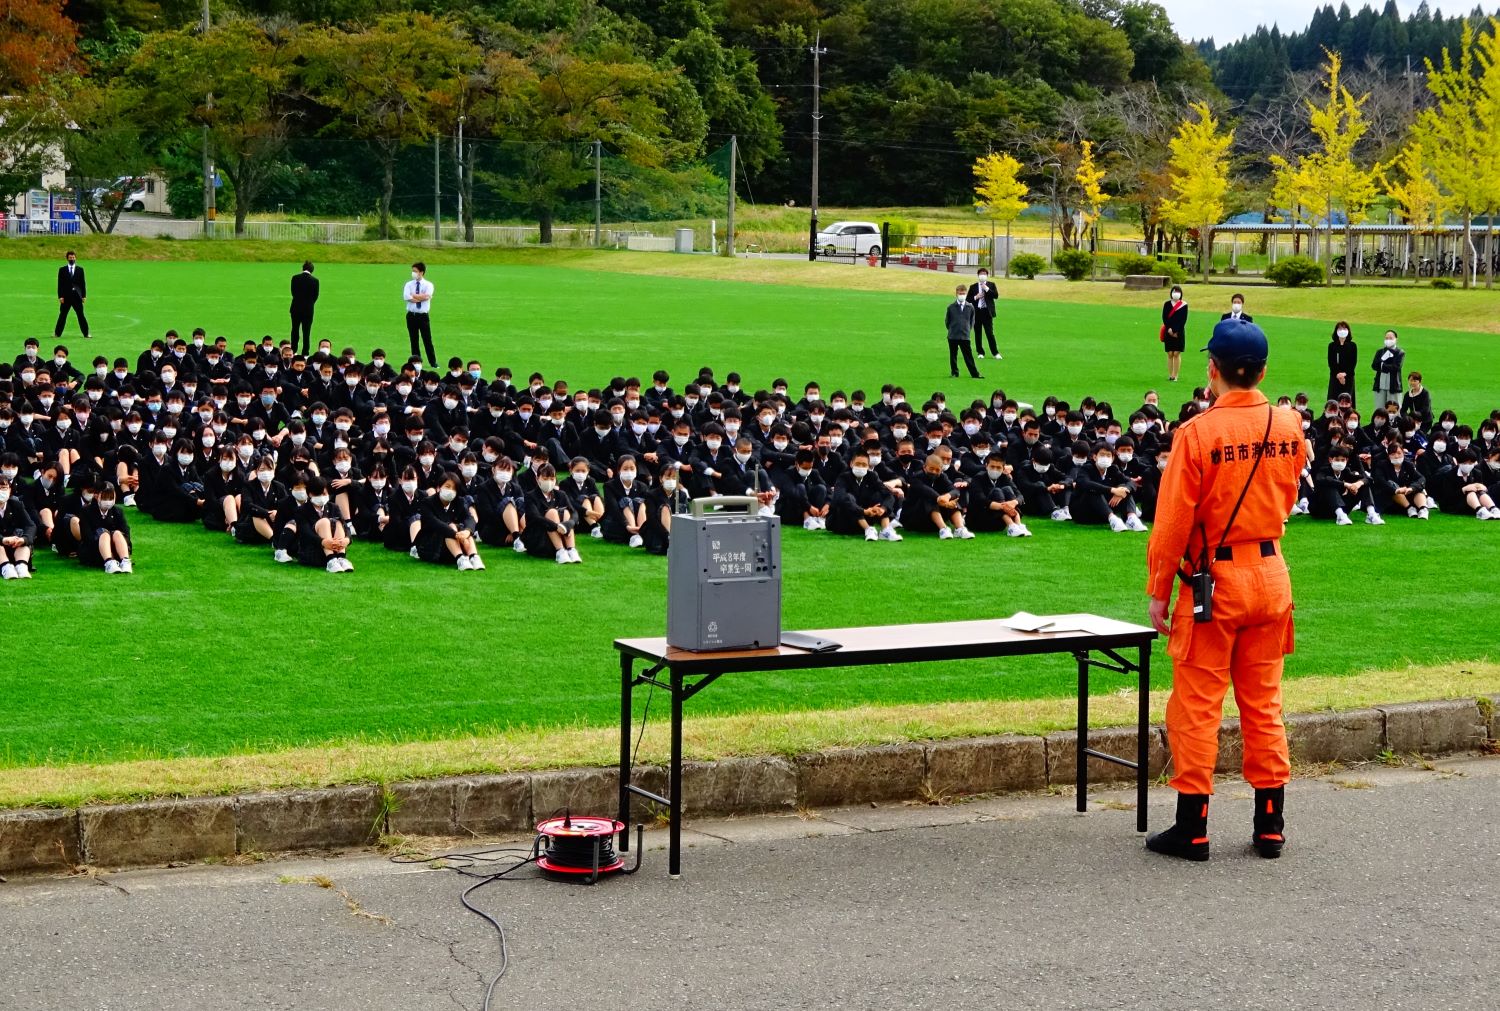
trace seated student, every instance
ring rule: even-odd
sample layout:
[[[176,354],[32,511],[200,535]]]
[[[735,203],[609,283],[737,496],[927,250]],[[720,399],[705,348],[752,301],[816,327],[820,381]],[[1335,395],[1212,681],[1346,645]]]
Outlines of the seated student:
[[[782,472],[774,481],[779,494],[776,500],[776,510],[783,523],[801,525],[809,531],[827,530],[827,518],[830,513],[829,488],[815,468],[815,454],[809,450],[803,449],[794,454],[791,470]]]
[[[1021,508],[1024,516],[1046,516],[1055,521],[1071,520],[1067,505],[1072,486],[1071,467],[1067,474],[1053,465],[1053,452],[1042,444],[1032,451],[1029,461],[1015,465],[1014,482],[1021,495]]]
[[[158,521],[181,523],[199,521],[207,500],[204,486],[195,468],[195,455],[192,445],[185,439],[179,439],[162,468],[159,499],[155,502],[156,511],[151,514]]]
[[[420,528],[414,539],[417,556],[420,560],[434,564],[454,563],[459,571],[481,570],[485,567],[478,554],[473,534],[473,518],[460,497],[462,478],[449,471],[439,483],[435,493],[423,499]]]
[[[134,572],[131,557],[131,537],[128,523],[123,512],[116,504],[117,494],[113,484],[105,481],[95,489],[94,502],[84,510],[82,518],[82,534],[79,545],[79,559],[85,566],[103,568],[106,574],[129,573]]]
[[[356,537],[365,540],[383,540],[385,529],[391,517],[391,504],[396,490],[391,485],[389,472],[384,462],[375,462],[365,479],[356,485],[353,492],[352,521]]]
[[[1485,451],[1484,475],[1482,479],[1486,485],[1486,492],[1492,501],[1500,502],[1500,445],[1492,444]],[[1480,470],[1476,466],[1475,476],[1479,476]],[[1494,515],[1496,510],[1492,508],[1492,518],[1500,518]]]
[[[1159,471],[1138,457],[1133,436],[1122,434],[1114,446],[1116,466],[1131,484],[1132,496],[1136,502],[1140,513],[1147,517],[1154,517],[1156,492],[1159,485]]]
[[[352,523],[355,510],[358,488],[364,477],[355,465],[351,449],[345,446],[333,450],[331,456],[331,472],[327,478],[329,491],[342,521],[347,524]]]
[[[1161,479],[1170,456],[1172,445],[1172,436],[1169,432],[1156,442],[1151,461],[1145,465],[1146,473],[1142,483],[1149,486],[1148,508],[1143,509],[1143,519],[1148,523],[1153,522],[1155,518],[1154,514],[1158,499]]]
[[[861,448],[852,455],[849,469],[837,479],[831,493],[828,529],[837,534],[848,535],[863,535],[866,540],[901,541],[902,537],[893,526],[895,514],[895,496],[871,465],[870,451]]]
[[[1310,516],[1321,519],[1334,519],[1337,525],[1353,525],[1348,512],[1365,509],[1367,524],[1382,525],[1384,521],[1376,511],[1368,477],[1355,460],[1350,446],[1335,442],[1326,452],[1323,463],[1315,467],[1313,476],[1314,494],[1310,502]]]
[[[945,471],[943,458],[933,452],[927,456],[921,470],[912,473],[901,515],[902,528],[912,532],[937,532],[940,539],[972,539],[974,535],[966,526],[958,494]]]
[[[570,498],[558,488],[555,469],[549,462],[535,468],[536,487],[526,497],[527,511],[526,522],[522,537],[528,553],[537,557],[546,557],[550,552],[558,564],[580,563],[581,559],[577,550],[574,532],[575,523]]]
[[[690,490],[694,498],[719,494],[717,484],[721,480],[732,462],[732,450],[724,448],[724,430],[717,422],[711,422],[703,426],[701,443],[691,461],[692,486]]]
[[[627,543],[632,548],[644,546],[642,531],[646,520],[648,487],[638,480],[636,457],[627,454],[620,457],[614,464],[615,478],[606,483],[604,491],[605,511],[600,523],[604,539],[613,543]]]
[[[390,518],[385,527],[383,539],[384,546],[388,551],[415,552],[414,538],[419,531],[421,522],[421,506],[426,494],[421,490],[416,468],[409,465],[401,471],[397,491],[393,493],[390,506]]]
[[[1500,509],[1496,509],[1496,499],[1491,496],[1481,474],[1475,473],[1478,467],[1478,457],[1472,448],[1466,448],[1455,454],[1455,467],[1439,485],[1435,493],[1441,511],[1459,516],[1466,512],[1481,520],[1500,519]]]
[[[303,566],[322,566],[330,573],[352,572],[354,567],[346,556],[349,540],[346,529],[331,501],[326,482],[322,478],[310,475],[300,479],[307,498],[296,506],[292,514],[292,522],[295,527],[296,560]],[[298,487],[294,482],[293,493],[295,500]]]
[[[37,484],[50,481],[59,501],[55,514],[55,522],[50,532],[50,543],[55,553],[64,558],[75,557],[84,533],[84,516],[94,503],[96,492],[95,483],[90,480],[81,481],[65,492],[60,491],[61,486],[55,465],[49,464],[38,477]]]
[[[1032,535],[1020,518],[1020,493],[1007,472],[1005,461],[997,455],[988,457],[983,471],[969,481],[966,497],[967,501],[965,513],[969,527],[980,532],[1002,530],[1010,537],[1028,537]]]
[[[1092,462],[1078,468],[1074,475],[1075,485],[1068,508],[1074,522],[1085,525],[1095,525],[1107,523],[1113,532],[1131,531],[1144,532],[1147,528],[1141,520],[1132,492],[1133,485],[1115,465],[1113,448],[1103,441],[1094,445]]]
[[[278,517],[286,514],[289,495],[285,486],[276,480],[274,457],[267,452],[254,461],[250,477],[245,483],[240,496],[239,519],[231,528],[238,543],[250,545],[273,544],[279,527]]]
[[[570,459],[570,481],[564,485],[564,489],[572,500],[578,523],[577,529],[596,539],[605,536],[601,522],[607,513],[607,505],[594,480],[590,463],[586,458],[579,456]],[[524,516],[524,506],[521,511]]]
[[[658,481],[646,498],[646,519],[642,534],[647,553],[664,556],[669,550],[672,524],[672,517],[687,512],[691,499],[683,484],[676,464],[669,462],[664,464],[658,476]]]
[[[204,475],[203,483],[205,502],[202,514],[202,522],[205,529],[214,532],[227,532],[232,538],[238,525],[244,481],[239,465],[236,450],[231,446],[226,445],[219,448],[217,466]]]
[[[32,575],[31,558],[37,531],[36,521],[9,479],[0,474],[0,579],[30,579]]]
[[[1409,517],[1424,520],[1428,519],[1428,508],[1425,488],[1426,482],[1399,439],[1394,438],[1376,455],[1371,477],[1374,500],[1380,513],[1385,513],[1397,509],[1405,509]]]
[[[514,462],[508,456],[500,455],[490,468],[489,480],[476,491],[473,504],[477,519],[476,530],[478,539],[484,543],[511,547],[518,553],[525,553],[526,549],[522,536],[526,520],[526,491],[515,478]]]
[[[763,516],[774,515],[779,492],[756,458],[753,443],[748,437],[739,437],[734,444],[730,460],[724,467],[715,483],[715,494],[723,495],[755,497],[760,504],[759,514]],[[826,446],[828,437],[824,436],[822,440]]]

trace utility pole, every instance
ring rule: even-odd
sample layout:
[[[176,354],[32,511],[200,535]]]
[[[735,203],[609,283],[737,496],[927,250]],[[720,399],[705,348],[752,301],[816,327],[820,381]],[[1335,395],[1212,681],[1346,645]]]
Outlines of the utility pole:
[[[732,135],[730,144],[729,165],[729,182],[726,245],[727,255],[732,258],[735,254],[735,225],[737,162],[737,135]]]
[[[441,198],[440,189],[441,185],[440,154],[440,138],[434,135],[434,242],[441,242]]]
[[[465,225],[464,212],[464,193],[465,187],[463,153],[463,131],[465,116],[459,115],[457,123],[456,154],[458,177],[457,208],[458,223],[461,235],[466,242],[468,238],[468,231]]]
[[[202,132],[202,163],[204,194],[203,229],[205,237],[211,237],[212,222],[216,219],[216,196],[214,184],[214,168],[210,155],[210,145],[209,126],[205,122]],[[203,0],[201,29],[205,38],[211,27],[210,0]],[[207,94],[206,107],[211,116],[213,100],[211,91]]]
[[[815,260],[817,255],[816,239],[818,232],[818,195],[819,173],[820,111],[820,57],[828,51],[820,46],[820,31],[815,37],[815,43],[811,50],[813,57],[813,96],[812,119],[811,209],[809,240],[809,260]]]
[[[596,139],[594,145],[595,176],[594,181],[594,248],[599,249],[601,240],[601,225],[602,211],[601,182],[602,142]]]

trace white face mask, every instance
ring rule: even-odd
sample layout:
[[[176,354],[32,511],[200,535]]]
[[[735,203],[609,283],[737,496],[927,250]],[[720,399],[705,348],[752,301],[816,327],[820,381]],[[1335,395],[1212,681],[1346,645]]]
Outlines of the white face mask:
[[[840,448],[843,442],[842,436],[838,434],[830,435],[829,444],[831,448],[836,449]]]
[[[1206,410],[1210,408],[1211,404],[1210,400],[1201,400],[1197,402],[1197,403],[1200,410]]]
[[[1075,424],[1071,424],[1065,427],[1069,435],[1075,437],[1081,434],[1083,426]]]
[[[387,483],[384,478],[374,478],[370,480],[370,487],[376,492],[383,492]]]
[[[422,467],[429,468],[435,463],[435,457],[429,455],[425,455],[418,458]]]
[[[1466,477],[1470,475],[1474,468],[1474,464],[1461,464],[1457,467],[1457,471],[1461,476]]]
[[[219,463],[219,469],[226,474],[231,472],[235,469],[236,465],[235,461],[231,460],[221,460]]]
[[[403,492],[410,495],[415,493],[418,485],[416,481],[412,480],[406,480],[401,482],[400,486]]]
[[[1344,328],[1339,328],[1336,332],[1336,336],[1341,339],[1349,337],[1349,331]]]
[[[676,445],[680,447],[685,446],[690,440],[690,436],[678,435],[674,435],[673,438]]]
[[[1131,423],[1131,432],[1136,435],[1141,435],[1145,433],[1148,427],[1148,424],[1144,422]]]
[[[705,439],[705,445],[709,451],[714,452],[718,451],[722,443],[720,439]]]
[[[581,486],[587,482],[589,478],[589,472],[585,471],[582,471],[571,474],[576,483]]]
[[[420,275],[417,271],[413,270],[411,273],[411,279],[415,281],[420,280]]]
[[[1122,451],[1117,454],[1117,461],[1122,464],[1130,464],[1133,460],[1133,453]]]
[[[633,470],[622,470],[619,475],[622,483],[627,485],[633,482],[636,476],[636,472]]]
[[[313,496],[311,500],[315,507],[319,509],[326,507],[329,501],[329,497],[326,495],[319,495],[317,496]]]
[[[1007,424],[1015,423],[1017,416],[1016,412],[1007,411],[1002,413],[1002,420]]]
[[[1440,422],[1440,428],[1444,431],[1451,431],[1455,426],[1455,422],[1450,420],[1444,420]]]
[[[272,483],[274,479],[274,472],[269,470],[266,470],[258,472],[258,480],[264,485],[268,485]]]
[[[869,468],[862,466],[854,466],[849,469],[856,480],[862,480],[869,472]]]
[[[734,456],[737,462],[744,464],[748,463],[752,454],[748,452],[736,452]]]
[[[661,482],[663,490],[669,493],[675,492],[678,483],[675,479],[669,478],[664,478]]]
[[[1384,341],[1384,346],[1387,348],[1391,348],[1395,347],[1396,343],[1396,339],[1392,338],[1386,338]]]
[[[974,423],[965,423],[963,426],[963,430],[966,434],[971,436],[978,433],[980,426]]]
[[[1344,471],[1347,466],[1347,461],[1341,460],[1333,460],[1330,464],[1332,471],[1336,473],[1340,473]]]
[[[1096,463],[1101,471],[1109,468],[1113,462],[1113,458],[1108,456],[1100,456],[1096,457]]]
[[[539,490],[545,494],[550,494],[556,489],[556,482],[552,480],[543,479],[537,481]]]
[[[335,470],[340,474],[347,474],[351,468],[351,461],[347,460],[336,460],[334,463]]]
[[[152,446],[151,450],[154,456],[158,459],[162,459],[165,457],[167,450],[167,446],[158,444]]]
[[[241,446],[237,448],[237,452],[240,459],[249,461],[254,452],[254,446]]]
[[[179,453],[176,458],[179,465],[185,467],[191,465],[193,458],[190,454],[183,454]]]
[[[445,487],[440,489],[438,495],[440,500],[445,503],[451,503],[456,498],[457,494],[455,489]]]
[[[1442,454],[1446,452],[1447,444],[1445,441],[1439,440],[1433,442],[1432,447],[1435,453]]]
[[[1037,473],[1045,473],[1050,468],[1050,464],[1033,461],[1031,465],[1033,470]]]

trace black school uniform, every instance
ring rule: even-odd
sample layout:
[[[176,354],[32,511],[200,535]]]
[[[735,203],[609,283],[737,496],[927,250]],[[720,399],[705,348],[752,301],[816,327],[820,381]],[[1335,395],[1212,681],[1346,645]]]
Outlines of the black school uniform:
[[[1309,498],[1310,515],[1320,519],[1333,519],[1340,508],[1346,512],[1356,508],[1373,508],[1373,497],[1368,477],[1357,461],[1351,459],[1343,472],[1335,473],[1327,461],[1315,467],[1313,477],[1314,494]],[[1365,485],[1357,492],[1349,492],[1343,484],[1365,479]]]
[[[647,500],[651,489],[638,476],[628,489],[618,476],[605,483],[603,492],[605,512],[600,524],[605,540],[615,543],[626,543],[631,535],[626,527],[621,512],[626,509],[634,509]],[[559,487],[566,487],[561,481]]]
[[[117,505],[105,512],[95,502],[88,505],[79,516],[82,538],[78,550],[80,560],[85,566],[103,568],[105,561],[98,549],[98,537],[105,531],[123,533],[129,551],[133,548],[128,522],[121,508]]]
[[[202,521],[206,530],[218,532],[229,529],[223,506],[223,501],[225,497],[240,495],[244,489],[244,475],[239,466],[225,475],[216,464],[203,478],[204,491],[206,499],[202,514]]]
[[[1377,510],[1383,513],[1398,507],[1393,499],[1397,488],[1409,487],[1413,495],[1426,490],[1426,481],[1410,457],[1404,458],[1398,471],[1387,455],[1382,453],[1375,458],[1371,471],[1371,486]]]
[[[687,513],[691,498],[679,479],[678,485],[670,494],[659,486],[653,488],[646,498],[647,508],[646,522],[642,530],[642,534],[647,552],[656,555],[666,555],[670,545],[670,531],[661,519],[664,510],[673,515]]]
[[[452,502],[443,503],[437,494],[424,497],[421,510],[422,524],[415,543],[420,561],[436,564],[453,564],[457,559],[448,552],[444,542],[455,535],[456,531],[473,530],[473,520],[461,498],[456,496]]]
[[[409,496],[397,484],[391,495],[389,519],[382,539],[385,547],[390,550],[405,552],[413,546],[410,533],[411,520],[421,517],[423,500],[427,497],[419,486],[415,493]]]
[[[876,471],[873,469],[862,478],[856,478],[851,471],[839,476],[831,491],[831,507],[828,519],[828,527],[831,532],[846,535],[859,535],[863,532],[858,522],[863,518],[878,530],[879,520],[864,517],[864,510],[877,505],[884,506],[886,518],[894,518],[895,499],[889,488],[884,484]]]
[[[150,514],[159,521],[180,523],[197,521],[202,516],[203,506],[197,501],[205,496],[203,483],[191,464],[183,467],[170,452],[160,474],[159,498],[153,496],[155,511]]]
[[[9,498],[5,505],[0,508],[0,538],[21,537],[26,547],[30,547],[34,544],[37,534],[37,520],[20,494],[18,489],[13,487]],[[13,549],[5,548],[7,558]]]
[[[1068,507],[1074,522],[1087,525],[1105,524],[1112,513],[1123,519],[1130,513],[1137,511],[1133,495],[1128,494],[1117,506],[1111,507],[1109,503],[1113,488],[1132,485],[1116,464],[1111,464],[1103,473],[1091,459],[1074,472],[1075,485]]]
[[[915,532],[936,532],[938,528],[930,515],[935,511],[940,512],[947,519],[952,510],[938,504],[938,498],[955,493],[953,483],[945,472],[934,476],[927,474],[925,470],[916,470],[912,473],[901,516],[902,527]]]
[[[251,544],[267,543],[255,527],[253,520],[258,518],[265,520],[275,532],[278,526],[279,518],[287,514],[292,501],[285,485],[275,479],[268,485],[263,484],[257,479],[245,481],[241,496],[241,507],[240,518],[235,527],[235,537],[240,543]]]
[[[565,533],[573,530],[576,522],[571,503],[566,494],[559,487],[548,495],[537,488],[526,494],[526,526],[522,538],[529,554],[536,557],[549,558],[555,555],[556,550],[547,535],[551,531]],[[559,521],[548,520],[546,514],[549,510],[556,510]]]
[[[330,556],[325,549],[317,529],[318,520],[327,519],[335,528],[341,521],[332,501],[320,509],[309,499],[293,508],[288,522],[295,527],[294,548],[291,552],[299,564],[310,567],[322,567],[326,565]]]
[[[1002,473],[998,480],[992,480],[987,469],[971,480],[967,489],[967,507],[966,511],[967,525],[975,531],[996,531],[1004,529],[1005,525],[1001,512],[990,507],[996,503],[1017,502],[1021,495],[1009,475]]]
[[[487,544],[507,546],[513,541],[504,520],[504,511],[508,505],[516,510],[517,520],[523,523],[526,515],[526,495],[519,483],[513,479],[502,486],[492,477],[477,488],[474,497],[474,508],[478,518],[477,533],[480,540]]]
[[[1073,483],[1071,475],[1053,464],[1039,473],[1029,461],[1015,469],[1014,482],[1021,496],[1021,507],[1023,516],[1049,518],[1056,509],[1066,508]],[[1062,490],[1055,492],[1049,491],[1050,485],[1064,485]]]

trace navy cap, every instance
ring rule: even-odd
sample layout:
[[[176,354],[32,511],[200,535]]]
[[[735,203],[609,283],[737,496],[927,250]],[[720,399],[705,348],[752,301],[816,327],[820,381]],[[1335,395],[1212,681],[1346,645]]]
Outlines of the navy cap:
[[[1268,357],[1268,343],[1265,333],[1258,324],[1239,318],[1221,320],[1215,327],[1208,345],[1201,350],[1209,352],[1214,358],[1226,364],[1251,363],[1264,363]]]

